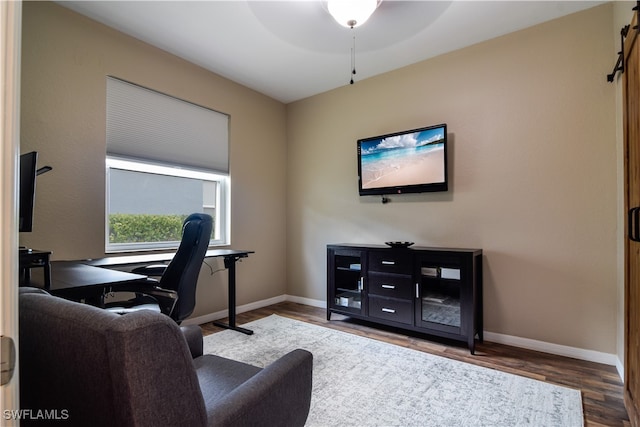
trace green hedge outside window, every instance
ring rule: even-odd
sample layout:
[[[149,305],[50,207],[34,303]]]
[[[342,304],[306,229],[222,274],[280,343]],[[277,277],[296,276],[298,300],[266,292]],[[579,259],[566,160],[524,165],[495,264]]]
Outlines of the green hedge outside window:
[[[184,221],[188,215],[163,215],[141,214],[113,214],[109,216],[109,243],[116,243],[162,242],[177,241],[181,241],[182,227]]]

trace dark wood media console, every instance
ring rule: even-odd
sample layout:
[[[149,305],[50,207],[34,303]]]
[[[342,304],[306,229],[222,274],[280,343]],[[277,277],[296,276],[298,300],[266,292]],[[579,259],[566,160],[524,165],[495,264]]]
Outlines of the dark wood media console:
[[[483,337],[482,284],[482,249],[429,248],[425,247],[393,248],[381,245],[336,244],[327,246],[327,317],[329,321],[332,312],[381,324],[465,342],[473,355],[476,335],[481,342]]]

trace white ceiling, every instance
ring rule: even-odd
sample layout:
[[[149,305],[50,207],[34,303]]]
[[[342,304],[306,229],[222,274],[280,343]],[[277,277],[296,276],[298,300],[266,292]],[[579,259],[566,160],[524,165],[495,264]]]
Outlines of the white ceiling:
[[[64,6],[203,67],[229,79],[286,103],[304,98],[349,84],[353,38],[355,34],[356,82],[407,65],[603,3],[599,1],[410,1],[384,0],[367,23],[353,30],[339,26],[328,14],[321,0],[257,1],[232,0],[226,1],[84,1],[58,1]]]

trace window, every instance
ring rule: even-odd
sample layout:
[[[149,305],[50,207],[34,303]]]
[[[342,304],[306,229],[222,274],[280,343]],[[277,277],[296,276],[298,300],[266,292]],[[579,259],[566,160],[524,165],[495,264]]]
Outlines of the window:
[[[108,252],[148,249],[156,249],[178,247],[181,235],[181,229],[184,218],[194,212],[204,212],[214,217],[214,225],[210,244],[228,244],[228,197],[229,193],[228,176],[190,169],[178,168],[146,162],[134,161],[108,156],[106,161],[107,179],[107,212],[106,247]]]
[[[173,248],[179,245],[183,220],[191,213],[202,212],[210,214],[215,220],[210,244],[229,244],[230,228],[230,182],[228,170],[228,116],[218,112],[111,77],[107,77],[107,121],[105,251],[109,252]]]

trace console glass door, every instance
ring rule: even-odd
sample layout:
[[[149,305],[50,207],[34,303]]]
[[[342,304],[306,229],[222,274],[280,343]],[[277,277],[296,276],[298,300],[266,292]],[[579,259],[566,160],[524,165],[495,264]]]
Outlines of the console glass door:
[[[461,306],[462,298],[461,290],[462,276],[462,270],[458,264],[445,258],[431,258],[419,261],[419,280],[416,284],[416,323],[420,326],[424,326],[454,333],[459,333],[462,326]]]
[[[334,258],[335,265],[333,273],[334,279],[333,300],[330,301],[334,308],[358,314],[364,313],[363,308],[363,299],[364,281],[362,273],[362,255],[358,252],[344,251],[346,252],[337,251]]]

